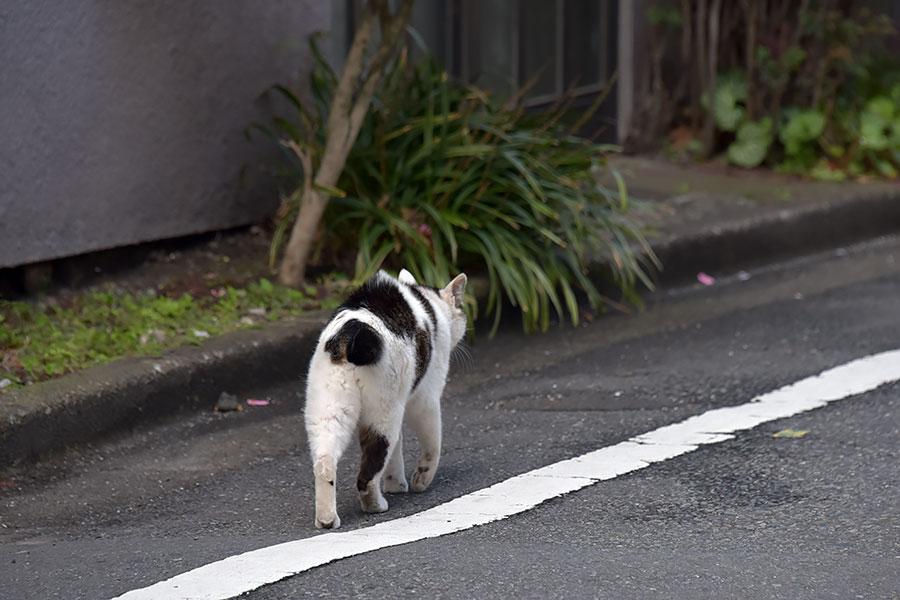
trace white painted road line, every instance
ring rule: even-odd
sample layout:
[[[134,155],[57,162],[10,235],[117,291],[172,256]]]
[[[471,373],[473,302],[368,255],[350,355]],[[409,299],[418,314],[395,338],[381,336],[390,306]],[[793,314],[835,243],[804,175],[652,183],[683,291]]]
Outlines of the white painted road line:
[[[203,566],[150,586],[125,593],[114,600],[225,600],[333,561],[379,549],[445,535],[502,519],[528,510],[550,499],[695,450],[701,445],[714,444],[734,437],[733,433],[824,406],[828,403],[873,390],[885,384],[900,380],[900,349],[859,359],[760,396],[745,404],[711,410],[677,423],[659,428],[623,442],[522,474],[416,514],[356,530],[323,534],[240,554]]]

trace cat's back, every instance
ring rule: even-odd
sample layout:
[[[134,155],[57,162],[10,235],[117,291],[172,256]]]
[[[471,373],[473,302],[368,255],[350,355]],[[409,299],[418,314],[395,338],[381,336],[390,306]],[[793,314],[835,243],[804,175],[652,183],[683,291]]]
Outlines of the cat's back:
[[[340,305],[320,336],[317,352],[320,364],[324,366],[325,358],[332,366],[383,367],[397,373],[412,373],[416,381],[421,378],[431,361],[431,356],[439,337],[439,319],[434,300],[428,298],[428,289],[404,283],[381,271],[350,294],[344,303]]]

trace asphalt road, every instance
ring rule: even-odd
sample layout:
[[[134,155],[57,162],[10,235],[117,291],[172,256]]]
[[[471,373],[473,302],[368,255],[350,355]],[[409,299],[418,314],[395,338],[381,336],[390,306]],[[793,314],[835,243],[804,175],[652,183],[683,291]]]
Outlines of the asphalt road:
[[[820,409],[761,425],[736,437],[557,498],[508,519],[442,537],[384,549],[338,561],[250,592],[249,598],[349,597],[534,598],[900,598],[900,384],[893,383]],[[513,328],[471,347],[472,359],[455,367],[444,400],[445,452],[435,481],[426,493],[388,497],[392,508],[382,516],[361,514],[353,487],[358,452],[350,451],[338,478],[338,504],[343,532],[410,515],[533,469],[594,450],[717,407],[743,404],[764,393],[860,357],[900,347],[900,241],[889,239],[751,272],[751,278],[720,278],[716,285],[665,291],[651,298],[642,314],[601,317],[579,327],[558,327],[546,335],[523,337]],[[319,534],[313,527],[312,480],[299,413],[300,372],[296,384],[258,390],[252,397],[271,398],[272,404],[225,415],[204,413],[154,425],[0,476],[0,598],[109,598],[234,554]],[[772,437],[783,429],[807,431],[802,437]],[[411,466],[415,444],[407,443],[407,464]]]

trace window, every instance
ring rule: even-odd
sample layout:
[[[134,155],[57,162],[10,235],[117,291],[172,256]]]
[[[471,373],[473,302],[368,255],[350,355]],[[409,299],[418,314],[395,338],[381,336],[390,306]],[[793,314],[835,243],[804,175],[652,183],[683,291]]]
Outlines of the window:
[[[450,66],[452,71],[463,78],[499,93],[510,94],[524,86],[531,84],[526,96],[526,104],[535,105],[551,102],[568,91],[577,96],[595,93],[603,89],[614,66],[615,42],[611,25],[615,18],[613,2],[608,0],[460,0],[455,3],[460,26],[453,37],[459,49],[454,54],[458,61]]]
[[[551,102],[568,92],[577,97],[594,95],[603,90],[615,68],[617,3],[613,0],[416,0],[411,24],[432,55],[446,64],[451,73],[499,94],[509,95],[531,82],[525,98],[526,105],[537,106]],[[333,39],[337,46],[348,47],[355,16],[361,11],[362,0],[333,0]]]

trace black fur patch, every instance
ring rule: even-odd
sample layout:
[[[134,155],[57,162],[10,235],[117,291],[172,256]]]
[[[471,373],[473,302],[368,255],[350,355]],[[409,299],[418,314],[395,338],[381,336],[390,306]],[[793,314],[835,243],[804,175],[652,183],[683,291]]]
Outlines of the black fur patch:
[[[408,285],[410,291],[428,315],[431,322],[431,330],[417,328],[415,339],[416,345],[416,377],[412,389],[415,390],[425,373],[429,365],[431,354],[433,349],[430,331],[436,331],[437,327],[437,318],[434,308],[422,292],[418,288],[418,286]]]
[[[344,303],[339,307],[338,312],[342,310],[367,309],[382,320],[387,328],[395,335],[411,339],[415,336],[417,325],[413,311],[406,301],[396,283],[390,280],[373,277],[352,293]]]
[[[433,330],[437,330],[437,318],[433,307],[431,303],[419,289],[415,286],[409,286],[410,291],[420,303],[429,316],[431,321]]]
[[[362,492],[366,490],[368,484],[383,467],[387,458],[388,446],[388,441],[386,437],[371,427],[366,427],[360,430],[360,444],[362,455],[360,470],[357,479],[357,489]]]
[[[416,334],[416,378],[411,389],[415,390],[425,373],[429,365],[432,351],[432,345],[430,333],[423,329],[417,329]]]
[[[349,362],[360,366],[372,364],[378,361],[382,352],[382,340],[375,330],[367,324],[356,319],[351,319],[346,322],[336,334],[325,343],[325,350],[329,353],[332,363],[339,363],[346,359]]]

